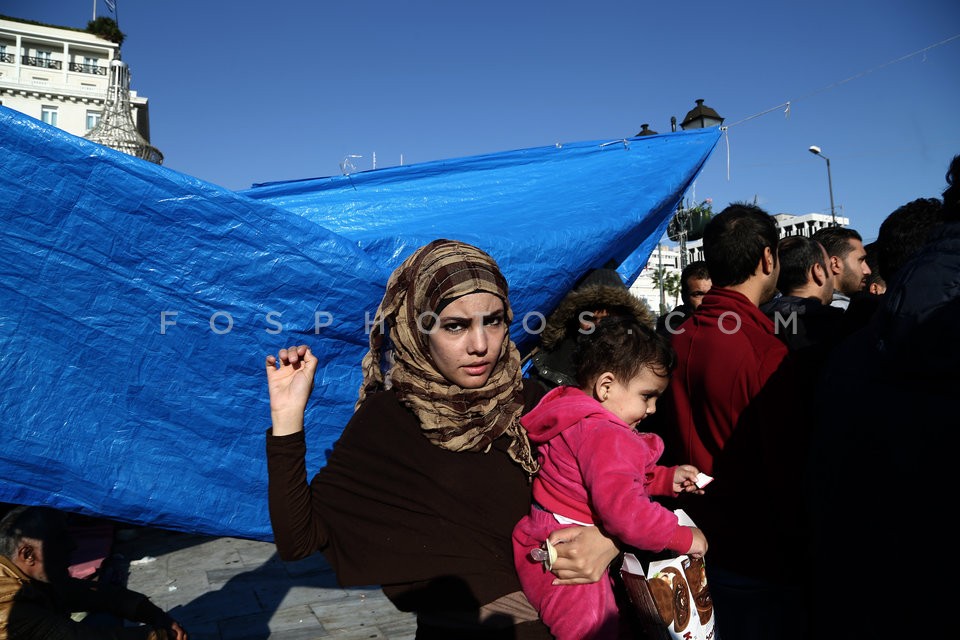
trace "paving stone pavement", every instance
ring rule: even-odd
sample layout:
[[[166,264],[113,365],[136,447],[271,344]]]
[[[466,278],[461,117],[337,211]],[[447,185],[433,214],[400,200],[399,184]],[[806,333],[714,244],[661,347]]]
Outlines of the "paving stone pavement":
[[[317,638],[345,640],[413,640],[415,636],[415,616],[400,612],[388,601],[379,588],[338,588],[331,568],[319,553],[301,561],[286,563],[278,558],[274,544],[226,537],[208,537],[148,528],[123,530],[114,543],[111,564],[120,573],[126,572],[126,584],[130,589],[143,593],[182,624],[192,640],[251,640],[267,638],[278,640],[311,640]]]

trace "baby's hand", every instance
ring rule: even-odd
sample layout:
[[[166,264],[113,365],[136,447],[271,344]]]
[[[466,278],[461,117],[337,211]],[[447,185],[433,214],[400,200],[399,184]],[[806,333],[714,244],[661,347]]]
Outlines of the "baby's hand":
[[[689,492],[702,494],[705,492],[697,486],[697,481],[700,471],[692,465],[678,465],[675,469],[673,487],[674,493]]]

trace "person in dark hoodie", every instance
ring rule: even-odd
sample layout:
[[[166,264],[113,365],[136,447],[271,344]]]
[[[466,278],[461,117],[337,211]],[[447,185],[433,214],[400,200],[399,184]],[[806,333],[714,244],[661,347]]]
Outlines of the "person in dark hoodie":
[[[607,316],[627,316],[648,327],[654,327],[655,317],[645,301],[631,293],[614,269],[601,268],[592,270],[568,293],[549,317],[540,338],[539,347],[533,355],[527,376],[549,390],[560,385],[577,385],[573,361],[578,336],[590,331]]]
[[[809,507],[813,515],[811,576],[837,575],[838,567],[837,540],[859,540],[852,562],[857,584],[871,586],[843,590],[843,609],[863,613],[855,624],[858,637],[914,637],[921,625],[926,636],[947,636],[955,629],[951,613],[956,606],[954,573],[950,568],[949,551],[936,550],[929,533],[952,508],[951,487],[955,482],[955,468],[949,461],[924,464],[931,454],[952,451],[956,440],[956,400],[960,370],[960,195],[960,158],[958,154],[951,162],[942,201],[941,221],[918,233],[888,234],[906,211],[898,209],[880,226],[881,273],[889,284],[883,300],[867,326],[839,345],[829,362],[814,401],[818,419],[807,482]],[[833,588],[814,591],[814,633],[817,640],[849,638],[851,627],[836,623],[838,593]],[[837,476],[852,470],[866,475],[854,491],[837,491]],[[928,562],[912,562],[926,546],[931,548]],[[917,583],[891,576],[891,566],[894,574],[917,576]],[[915,612],[931,612],[928,621],[919,622]],[[919,482],[903,481],[914,476]]]

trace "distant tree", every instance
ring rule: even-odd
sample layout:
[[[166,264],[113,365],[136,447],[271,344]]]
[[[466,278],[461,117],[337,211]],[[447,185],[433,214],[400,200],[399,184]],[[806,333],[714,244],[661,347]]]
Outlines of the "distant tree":
[[[660,289],[661,285],[666,297],[674,297],[676,306],[680,290],[680,275],[678,272],[669,270],[666,266],[655,268],[651,275],[652,282],[655,288]],[[663,307],[660,311],[661,315],[665,314],[668,310]]]
[[[102,16],[88,22],[86,31],[97,36],[120,45],[124,42],[125,36],[120,30],[116,21],[109,17]]]
[[[675,270],[666,276],[664,288],[666,293],[674,298],[674,308],[679,304],[679,298],[681,286],[680,273]]]

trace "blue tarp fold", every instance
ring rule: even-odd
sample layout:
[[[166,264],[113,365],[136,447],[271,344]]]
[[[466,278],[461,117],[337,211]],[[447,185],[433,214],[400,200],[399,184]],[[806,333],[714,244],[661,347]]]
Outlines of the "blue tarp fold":
[[[315,473],[350,416],[360,381],[359,363],[366,346],[366,323],[375,311],[390,271],[419,245],[441,236],[478,244],[497,259],[508,278],[517,319],[511,333],[524,350],[536,341],[522,326],[522,318],[548,314],[573,282],[589,269],[613,261],[629,281],[638,274],[677,203],[716,145],[719,130],[687,132],[615,142],[585,142],[377,170],[343,176],[267,184],[237,193],[91,143],[0,106],[0,361],[6,374],[0,409],[6,444],[0,451],[0,501],[51,506],[127,522],[207,534],[270,540],[263,435],[270,422],[263,365],[265,355],[289,344],[308,342],[322,360],[308,414],[308,470]]]

